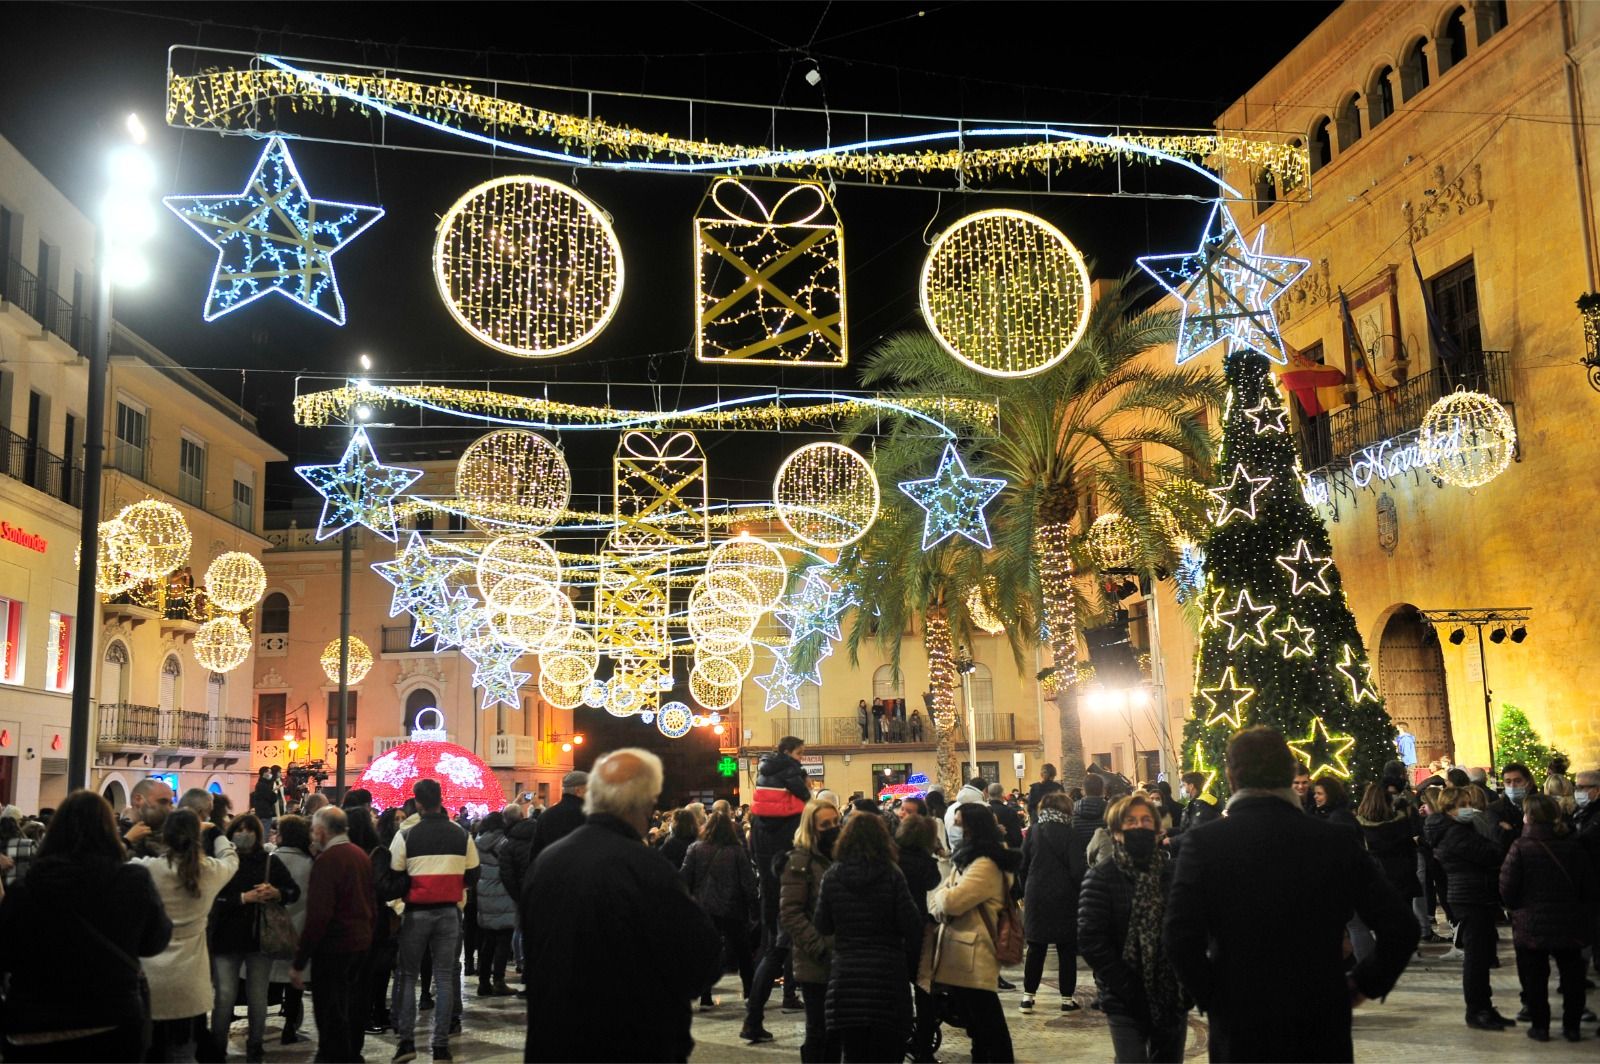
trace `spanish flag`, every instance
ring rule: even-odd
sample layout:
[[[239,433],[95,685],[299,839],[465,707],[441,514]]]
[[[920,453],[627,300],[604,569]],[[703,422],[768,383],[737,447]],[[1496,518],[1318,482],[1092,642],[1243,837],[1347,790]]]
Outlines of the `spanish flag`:
[[[1325,408],[1318,398],[1318,389],[1336,386],[1345,383],[1345,374],[1335,366],[1316,363],[1284,341],[1283,349],[1287,357],[1287,363],[1280,372],[1281,382],[1295,397],[1306,417],[1315,417],[1325,412]]]

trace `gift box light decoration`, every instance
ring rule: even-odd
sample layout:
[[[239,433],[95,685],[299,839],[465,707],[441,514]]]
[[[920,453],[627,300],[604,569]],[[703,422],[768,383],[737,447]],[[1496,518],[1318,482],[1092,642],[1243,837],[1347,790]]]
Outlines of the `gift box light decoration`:
[[[879,486],[873,469],[861,455],[845,446],[827,441],[805,445],[787,456],[774,482],[773,495],[780,518],[785,527],[800,540],[815,547],[838,548],[854,542],[866,533],[878,516],[880,501]]]
[[[251,633],[239,619],[229,614],[224,614],[202,623],[196,631],[191,646],[197,662],[204,668],[214,673],[223,674],[237,668],[247,660],[252,647]]]
[[[434,253],[434,273],[439,292],[452,317],[474,338],[504,353],[529,358],[559,357],[591,342],[608,325],[620,302],[625,277],[622,252],[608,216],[587,197],[558,182],[526,174],[490,180],[469,190],[445,214],[438,227]]]
[[[235,551],[221,554],[210,563],[204,575],[205,592],[214,607],[228,613],[241,613],[257,604],[264,595],[267,587],[267,576],[262,563],[249,553]]]
[[[551,527],[565,511],[571,495],[571,476],[564,454],[556,445],[537,433],[521,429],[502,429],[487,434],[469,446],[458,461],[455,481],[457,504],[481,530],[492,533],[511,531],[536,534]]]
[[[837,368],[848,363],[842,227],[825,186],[814,182],[758,181],[727,177],[715,180],[694,221],[697,305],[696,326],[696,357],[699,361]]]
[[[693,432],[657,433],[631,430],[623,434],[613,460],[613,503],[616,526],[610,537],[610,548],[618,552],[639,553],[709,546],[708,507],[705,454]]]
[[[1061,231],[1039,217],[1011,209],[991,209],[965,216],[935,240],[924,262],[919,289],[923,316],[938,343],[961,363],[982,374],[998,377],[1024,377],[1043,372],[1067,358],[1086,330],[1092,301],[1089,273],[1080,253]]]
[[[347,683],[351,685],[359,684],[366,676],[374,664],[373,654],[365,642],[352,634],[348,639],[347,664]],[[335,684],[339,682],[341,665],[340,640],[336,638],[325,647],[320,658],[320,663],[329,682]]]

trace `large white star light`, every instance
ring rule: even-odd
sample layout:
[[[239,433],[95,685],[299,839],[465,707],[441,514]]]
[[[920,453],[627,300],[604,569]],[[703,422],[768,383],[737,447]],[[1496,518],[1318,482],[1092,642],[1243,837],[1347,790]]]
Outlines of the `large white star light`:
[[[787,661],[781,654],[776,660],[773,670],[767,674],[755,678],[756,682],[765,692],[764,712],[769,712],[787,704],[797,710],[801,708],[799,700],[798,688],[805,681],[805,677],[791,670]]]
[[[926,515],[921,547],[925,552],[952,535],[958,534],[985,548],[993,546],[982,509],[1007,486],[1003,478],[975,478],[970,476],[953,443],[947,444],[935,476],[928,479],[902,482],[898,485],[901,491],[922,507]]]
[[[1182,304],[1182,319],[1178,338],[1176,363],[1181,364],[1224,342],[1229,352],[1252,350],[1277,363],[1287,362],[1272,305],[1309,266],[1309,260],[1265,255],[1260,252],[1266,227],[1258,228],[1253,244],[1246,242],[1224,202],[1216,201],[1197,249],[1193,252],[1140,257],[1137,263]]]
[[[341,326],[347,318],[332,266],[332,256],[385,214],[381,207],[312,199],[282,137],[270,138],[242,192],[235,194],[166,197],[163,203],[219,252],[203,314],[207,323],[274,292]]]
[[[837,641],[842,638],[839,617],[854,602],[849,593],[830,584],[825,575],[833,569],[831,565],[812,565],[805,570],[801,587],[785,606],[775,611],[775,616],[790,631],[791,643],[799,642],[816,633],[822,633],[830,640]]]
[[[325,503],[320,517],[317,540],[326,539],[356,524],[361,524],[392,542],[397,540],[397,522],[392,500],[423,475],[420,469],[383,466],[378,460],[364,429],[356,429],[339,463],[331,465],[305,465],[296,467],[296,472],[323,496]]]

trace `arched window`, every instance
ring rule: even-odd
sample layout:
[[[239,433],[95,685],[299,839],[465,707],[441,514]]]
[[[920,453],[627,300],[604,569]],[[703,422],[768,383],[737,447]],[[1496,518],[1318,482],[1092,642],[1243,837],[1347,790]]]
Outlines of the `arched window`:
[[[287,634],[289,630],[289,602],[286,595],[280,592],[274,592],[266,597],[262,604],[260,614],[260,631],[264,634]]]
[[[213,717],[219,717],[223,715],[226,702],[226,678],[224,674],[216,673],[209,673],[207,684],[207,713]]]
[[[1428,86],[1430,82],[1428,59],[1426,52],[1426,39],[1419,37],[1402,53],[1400,71],[1402,96],[1405,101],[1409,101]]]
[[[407,733],[416,729],[416,716],[418,712],[431,708],[437,708],[438,696],[432,689],[420,687],[410,692],[406,699],[405,706],[405,718],[403,723]]]
[[[1332,158],[1331,118],[1323,117],[1313,127],[1311,139],[1309,170],[1314,173],[1330,162]]]
[[[903,686],[900,679],[895,676],[893,666],[887,664],[878,667],[874,672],[873,683],[873,699],[903,699]]]
[[[1435,48],[1439,72],[1443,74],[1467,56],[1468,42],[1466,26],[1467,11],[1465,7],[1458,6],[1449,13],[1436,40]]]
[[[1276,182],[1270,170],[1263,169],[1258,172],[1255,184],[1255,195],[1258,213],[1270,207],[1277,199]]]
[[[1508,16],[1506,0],[1490,0],[1490,2],[1480,2],[1476,9],[1478,21],[1480,43],[1484,42],[1507,26]]]
[[[103,662],[100,680],[100,704],[105,705],[127,703],[130,677],[129,656],[126,645],[119,640],[108,643]]]
[[[1395,99],[1392,85],[1393,67],[1385,66],[1376,73],[1367,93],[1369,128],[1374,128],[1395,111]]]
[[[1346,97],[1336,112],[1336,117],[1338,128],[1339,148],[1342,153],[1358,142],[1362,134],[1359,105],[1360,101],[1360,94],[1353,93]]]
[[[159,708],[164,711],[180,709],[178,704],[180,693],[182,669],[176,654],[167,656],[163,663],[160,678]]]
[[[1286,196],[1290,192],[1299,187],[1300,183],[1298,179],[1294,178],[1285,178],[1282,186],[1281,193]],[[1290,145],[1294,148],[1303,150],[1305,141],[1297,137],[1290,141]]]

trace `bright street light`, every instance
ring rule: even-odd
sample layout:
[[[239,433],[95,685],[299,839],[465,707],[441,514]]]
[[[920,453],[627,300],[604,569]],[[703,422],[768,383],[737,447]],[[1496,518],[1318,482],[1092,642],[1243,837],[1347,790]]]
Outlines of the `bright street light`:
[[[125,127],[132,141],[136,144],[142,145],[147,141],[148,137],[147,131],[137,113],[130,113],[125,120]]]

